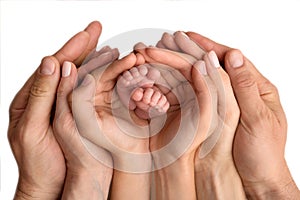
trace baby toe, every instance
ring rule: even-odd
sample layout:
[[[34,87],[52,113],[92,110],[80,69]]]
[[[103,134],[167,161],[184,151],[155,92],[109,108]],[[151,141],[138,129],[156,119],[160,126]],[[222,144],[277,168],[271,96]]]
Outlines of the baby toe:
[[[149,104],[151,100],[152,94],[153,96],[154,90],[151,88],[147,88],[144,93],[143,100],[144,103]]]
[[[159,91],[155,91],[153,95],[152,96],[150,104],[150,106],[156,106],[158,102],[162,95]]]
[[[137,88],[132,94],[131,98],[135,101],[141,101],[143,99],[143,95],[144,91],[142,88]]]
[[[146,75],[148,79],[153,80],[157,80],[160,76],[160,71],[156,69],[153,67],[148,67],[148,71],[147,75]]]
[[[130,81],[134,78],[133,77],[129,71],[125,71],[122,76],[122,77],[128,81]]]
[[[131,75],[135,78],[140,76],[140,74],[137,68],[135,67],[131,68],[130,71]]]
[[[148,70],[146,66],[144,65],[140,65],[138,68],[139,73],[143,76],[147,76],[146,75],[148,72]]]

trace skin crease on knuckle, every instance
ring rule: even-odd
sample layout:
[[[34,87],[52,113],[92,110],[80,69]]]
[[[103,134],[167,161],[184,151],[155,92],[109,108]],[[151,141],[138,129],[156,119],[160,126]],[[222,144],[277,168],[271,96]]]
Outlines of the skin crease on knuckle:
[[[38,98],[43,97],[47,97],[49,89],[49,87],[45,87],[48,85],[42,83],[42,81],[38,79],[38,80],[35,81],[31,88],[30,92],[30,96]]]
[[[241,89],[249,90],[247,89],[253,87],[257,84],[253,75],[248,71],[242,71],[238,73],[231,79],[234,80],[234,84]]]

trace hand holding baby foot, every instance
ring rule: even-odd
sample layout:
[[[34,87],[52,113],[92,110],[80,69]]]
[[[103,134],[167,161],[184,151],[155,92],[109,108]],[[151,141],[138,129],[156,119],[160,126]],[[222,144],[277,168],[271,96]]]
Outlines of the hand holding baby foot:
[[[143,120],[136,119],[140,125],[127,123],[128,118],[123,118],[122,113],[126,112],[126,108],[117,96],[115,89],[115,85],[118,77],[122,72],[128,70],[134,66],[136,62],[136,58],[134,54],[129,54],[128,56],[116,61],[105,67],[98,68],[92,72],[92,75],[88,74],[80,86],[73,91],[73,104],[72,109],[78,130],[83,139],[92,144],[89,149],[90,152],[94,157],[103,162],[97,151],[98,147],[104,149],[112,155],[114,172],[112,184],[112,194],[111,199],[141,199],[149,198],[149,175],[148,173],[151,169],[151,157],[149,150],[148,129],[142,127],[147,123]],[[133,188],[139,188],[139,193],[132,193]],[[126,123],[125,127],[120,123]]]

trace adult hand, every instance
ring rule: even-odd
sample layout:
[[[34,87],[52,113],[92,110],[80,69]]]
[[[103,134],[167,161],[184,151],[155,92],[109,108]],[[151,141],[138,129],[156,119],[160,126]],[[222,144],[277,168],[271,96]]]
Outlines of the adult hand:
[[[149,173],[151,169],[151,156],[149,152],[148,128],[138,127],[147,125],[147,121],[138,119],[133,112],[129,113],[118,97],[114,87],[118,77],[121,73],[135,66],[137,59],[133,53],[106,66],[96,69],[92,73],[87,75],[81,85],[73,91],[72,100],[72,110],[78,131],[84,140],[89,143],[94,143],[93,148],[89,148],[90,153],[99,160],[114,168],[114,174],[111,189],[111,199],[144,199],[149,198],[150,186],[150,178]],[[111,154],[113,161],[113,165],[105,162],[101,156],[98,156],[99,149],[103,149]],[[132,116],[135,121],[130,121]]]
[[[32,198],[47,199],[54,199],[59,198],[62,188],[65,176],[65,164],[63,155],[60,148],[53,135],[53,131],[50,122],[51,116],[51,112],[55,98],[56,91],[60,77],[60,65],[66,60],[73,61],[80,65],[84,56],[85,57],[89,50],[94,48],[100,33],[101,25],[97,22],[93,22],[83,31],[77,34],[72,38],[58,51],[52,56],[45,57],[42,61],[40,66],[24,85],[15,97],[11,104],[9,112],[10,118],[8,133],[8,138],[13,152],[19,168],[19,180],[15,196],[16,199]]]
[[[57,92],[57,98],[54,122],[54,134],[62,149],[66,161],[67,171],[62,199],[107,199],[113,171],[111,167],[112,165],[112,160],[110,154],[102,148],[97,147],[92,143],[82,138],[79,133],[72,115],[71,106],[68,100],[69,96],[72,92],[77,83],[78,74],[75,65],[69,62],[64,62],[62,70],[62,77]],[[97,156],[101,157],[102,161],[106,161],[104,165],[91,154],[86,147],[90,147],[97,151]],[[112,61],[118,57],[110,57],[111,61]],[[85,67],[89,69],[88,63]],[[104,56],[98,55],[103,59]]]
[[[253,64],[239,51],[216,43],[202,36],[192,32],[188,32],[187,35],[204,49],[208,51],[215,50],[219,58],[224,64],[229,75],[233,88],[241,113],[240,121],[237,127],[233,150],[235,164],[242,179],[245,191],[249,198],[267,199],[293,199],[300,198],[299,192],[291,176],[284,157],[284,152],[287,130],[287,124],[284,112],[280,103],[278,92],[275,86],[268,80],[260,74]]]
[[[159,198],[167,197],[172,198],[178,197],[182,199],[192,199],[196,198],[195,186],[194,177],[194,160],[196,152],[202,142],[214,132],[219,131],[218,124],[223,125],[224,118],[218,117],[218,113],[223,113],[225,105],[222,105],[222,98],[224,94],[223,87],[223,81],[227,81],[227,86],[229,81],[228,76],[226,80],[225,72],[221,69],[214,51],[201,56],[205,59],[191,63],[192,60],[189,56],[162,49],[150,48],[142,49],[140,48],[135,50],[143,55],[146,61],[150,63],[158,63],[166,65],[179,70],[185,78],[180,78],[185,81],[176,80],[179,84],[168,90],[175,95],[180,103],[180,108],[177,104],[177,109],[173,108],[173,104],[169,94],[165,94],[171,106],[163,129],[155,136],[151,138],[151,151],[156,166],[163,167],[156,172],[158,181],[157,196]],[[231,104],[232,111],[236,108],[237,112],[232,127],[233,136],[239,113],[237,105],[234,100]],[[175,77],[181,77],[174,72],[167,74],[161,71],[162,77],[168,77],[167,82],[175,83],[169,79]],[[174,161],[166,167],[164,161]],[[164,149],[166,150],[158,154],[154,151]],[[174,181],[177,176],[181,176],[180,181]],[[178,170],[185,174],[183,179],[182,174],[178,175]],[[218,104],[224,106],[217,111]],[[165,177],[172,178],[166,181]],[[164,188],[165,184],[168,185],[167,189]],[[189,190],[185,185],[190,185]],[[171,74],[176,75],[171,78]],[[228,153],[231,155],[230,148]]]
[[[241,199],[245,198],[244,190],[243,190],[240,178],[234,165],[232,153],[232,146],[235,132],[239,118],[239,109],[233,93],[229,78],[222,68],[217,69],[216,73],[211,72],[212,65],[206,52],[201,48],[185,34],[179,31],[172,35],[168,33],[164,33],[160,41],[158,42],[157,47],[188,54],[196,59],[203,59],[206,64],[205,70],[209,72],[203,75],[209,88],[215,88],[218,94],[213,97],[217,99],[217,113],[218,117],[214,120],[218,121],[217,126],[209,137],[199,147],[195,157],[195,173],[197,193],[197,199],[203,199],[212,198],[216,199],[220,198],[231,199]],[[233,183],[236,187],[231,187]]]

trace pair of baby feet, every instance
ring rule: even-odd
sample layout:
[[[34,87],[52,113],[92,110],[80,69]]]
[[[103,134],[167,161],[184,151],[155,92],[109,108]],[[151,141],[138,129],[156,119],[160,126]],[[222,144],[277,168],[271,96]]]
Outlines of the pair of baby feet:
[[[137,116],[143,119],[150,119],[162,115],[166,113],[170,106],[170,105],[166,97],[159,88],[155,86],[155,82],[160,78],[160,71],[147,64],[134,67],[129,70],[124,72],[119,78],[117,82],[117,92],[119,96],[122,103],[130,110],[134,111]]]

